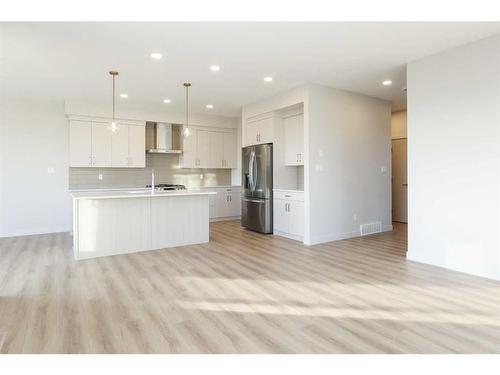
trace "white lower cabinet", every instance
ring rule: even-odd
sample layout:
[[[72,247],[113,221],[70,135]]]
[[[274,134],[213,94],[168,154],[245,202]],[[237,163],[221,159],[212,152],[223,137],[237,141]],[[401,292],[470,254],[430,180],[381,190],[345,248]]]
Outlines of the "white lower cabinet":
[[[216,211],[216,218],[235,217],[241,215],[241,189],[239,188],[227,187],[229,188],[217,188]]]
[[[274,229],[274,234],[297,240],[302,240],[304,233],[304,211],[303,192],[274,191],[273,223]]]
[[[221,220],[233,218],[241,216],[241,187],[237,186],[232,187],[216,187],[212,188],[204,187],[200,190],[209,191],[214,191],[218,194],[209,196],[209,216],[210,220]]]

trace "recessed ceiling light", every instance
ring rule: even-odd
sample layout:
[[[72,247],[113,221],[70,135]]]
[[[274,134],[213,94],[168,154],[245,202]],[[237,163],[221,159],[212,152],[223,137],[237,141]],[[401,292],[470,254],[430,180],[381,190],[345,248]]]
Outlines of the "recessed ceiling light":
[[[156,53],[151,53],[151,58],[158,60],[162,59],[162,54],[160,53],[154,52]]]
[[[121,93],[120,96],[122,98],[128,98],[128,94],[124,93]]]
[[[273,80],[273,78],[269,76],[268,76],[264,78],[264,81],[267,82],[272,82]]]
[[[220,66],[216,65],[212,65],[211,67],[210,65],[210,70],[214,72],[216,72],[220,71]]]
[[[385,86],[389,86],[392,85],[392,81],[390,80],[385,80],[381,83]]]
[[[208,104],[207,103],[206,108],[211,109],[213,109],[214,106],[212,104]]]
[[[169,99],[164,99],[163,102],[167,104],[171,103],[171,100]]]

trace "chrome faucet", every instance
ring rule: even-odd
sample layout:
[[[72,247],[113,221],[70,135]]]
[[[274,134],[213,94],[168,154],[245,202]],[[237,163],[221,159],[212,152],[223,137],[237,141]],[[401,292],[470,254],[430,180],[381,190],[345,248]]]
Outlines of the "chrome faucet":
[[[151,194],[154,194],[155,190],[155,175],[154,168],[152,168],[151,171]]]

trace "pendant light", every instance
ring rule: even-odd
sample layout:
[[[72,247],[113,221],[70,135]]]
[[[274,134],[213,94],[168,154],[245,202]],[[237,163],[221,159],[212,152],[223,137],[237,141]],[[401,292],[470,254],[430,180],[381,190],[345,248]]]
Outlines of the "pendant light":
[[[112,120],[110,124],[109,128],[113,133],[117,133],[119,131],[119,127],[115,120],[115,103],[116,99],[115,84],[115,79],[119,72],[115,71],[110,71],[109,73],[112,77]]]
[[[188,92],[191,85],[191,83],[187,82],[186,82],[182,85],[184,85],[186,93],[186,122],[184,127],[183,132],[184,137],[188,137],[190,134],[188,118],[188,114],[189,106],[188,108],[189,99]]]

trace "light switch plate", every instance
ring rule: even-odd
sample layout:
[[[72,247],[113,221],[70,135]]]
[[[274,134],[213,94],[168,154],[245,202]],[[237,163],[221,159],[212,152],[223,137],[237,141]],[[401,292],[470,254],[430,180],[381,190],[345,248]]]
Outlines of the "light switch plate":
[[[50,174],[54,174],[55,172],[55,168],[53,167],[48,167],[47,169],[47,173]]]
[[[381,172],[384,173],[388,172],[387,171],[387,166],[382,166],[381,168]]]

